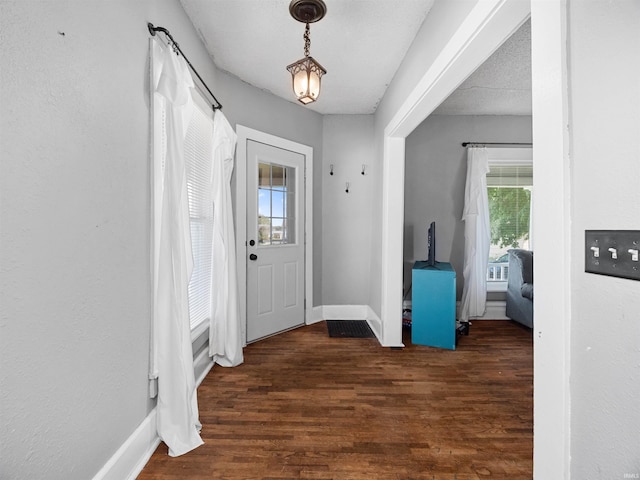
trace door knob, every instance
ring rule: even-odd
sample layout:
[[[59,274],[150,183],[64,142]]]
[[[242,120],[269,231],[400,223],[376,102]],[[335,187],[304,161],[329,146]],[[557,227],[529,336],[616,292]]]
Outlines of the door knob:
[[[257,260],[257,255],[252,253],[251,255],[250,253],[249,259],[253,261]]]

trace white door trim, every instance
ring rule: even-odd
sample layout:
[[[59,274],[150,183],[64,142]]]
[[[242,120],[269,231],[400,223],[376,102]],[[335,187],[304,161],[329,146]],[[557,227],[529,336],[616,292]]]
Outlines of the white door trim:
[[[243,325],[242,329],[243,337],[246,342],[246,302],[247,298],[246,285],[246,241],[247,237],[246,232],[246,194],[247,170],[246,166],[247,146],[247,141],[251,140],[298,153],[304,155],[305,159],[305,226],[304,230],[305,240],[305,324],[312,323],[313,287],[313,193],[313,148],[305,145],[237,124],[236,131],[238,139],[236,155],[235,184],[235,217],[236,239],[238,286],[240,309],[240,316]]]
[[[533,195],[533,217],[535,249],[534,275],[536,279],[536,293],[534,301],[534,479],[570,479],[571,424],[570,413],[571,328],[572,320],[571,289],[571,266],[581,254],[572,251],[571,184],[570,129],[567,48],[567,1],[532,0],[532,49],[533,157],[534,190],[545,195]]]

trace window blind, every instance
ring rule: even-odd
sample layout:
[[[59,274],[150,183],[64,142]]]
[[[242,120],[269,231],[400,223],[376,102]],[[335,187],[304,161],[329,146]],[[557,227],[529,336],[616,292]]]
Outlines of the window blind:
[[[213,268],[212,261],[213,209],[211,186],[212,153],[213,141],[213,121],[211,117],[211,109],[207,113],[196,100],[196,106],[188,128],[185,140],[185,161],[187,173],[187,185],[189,204],[191,238],[194,266],[189,286],[189,299],[190,321],[192,330],[210,317],[211,313],[211,281]],[[197,93],[192,96],[197,97]]]
[[[531,164],[510,165],[506,164],[490,164],[490,170],[487,176],[487,182],[491,229],[491,241],[493,253],[498,256],[503,253],[503,248],[524,247],[529,238],[530,228],[531,188],[533,184],[533,169]]]
[[[490,165],[490,170],[487,176],[487,187],[529,187],[533,185],[533,165],[501,165]]]

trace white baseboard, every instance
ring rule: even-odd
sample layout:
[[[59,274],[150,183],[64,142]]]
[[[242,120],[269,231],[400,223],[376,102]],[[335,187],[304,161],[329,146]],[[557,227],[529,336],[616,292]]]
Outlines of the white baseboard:
[[[385,345],[382,341],[382,321],[369,305],[325,305],[318,307],[314,307],[314,321],[309,323],[315,323],[324,320],[366,320],[383,348],[384,347],[404,347],[404,344],[396,345]]]
[[[209,357],[208,350],[208,346],[206,346],[194,360],[194,372],[196,379],[196,387],[198,387],[213,367],[214,363],[213,359]]]
[[[374,333],[376,337],[382,346],[382,323],[380,319],[370,306],[366,306],[366,319],[370,327]]]
[[[324,320],[367,320],[368,307],[364,305],[326,305],[322,306],[323,316]]]
[[[316,323],[317,323],[324,320],[323,307],[321,306],[317,306],[312,308],[311,314],[311,318],[307,318],[307,320],[306,324],[309,325]]]
[[[93,480],[134,480],[142,470],[160,443],[156,428],[156,408],[154,408],[133,433],[121,446],[97,474],[93,478]]]
[[[470,320],[510,320],[506,315],[506,301],[500,300],[494,300],[492,301],[486,301],[486,307],[485,314],[480,317],[471,317]],[[457,318],[460,319],[460,302],[457,302],[456,306],[457,312]]]
[[[486,307],[486,311],[484,316],[477,319],[478,320],[510,320],[506,315],[506,301],[487,301]]]
[[[135,480],[160,444],[160,439],[157,434],[156,423],[156,410],[155,406],[140,425],[93,478],[93,480]],[[208,348],[204,348],[194,360],[194,372],[196,376],[196,386],[200,385],[215,363],[208,355]]]

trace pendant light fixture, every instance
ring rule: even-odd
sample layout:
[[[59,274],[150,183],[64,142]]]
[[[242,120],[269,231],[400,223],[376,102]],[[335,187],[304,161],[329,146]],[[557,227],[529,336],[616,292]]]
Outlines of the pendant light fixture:
[[[295,20],[306,24],[304,36],[303,37],[305,41],[304,52],[305,57],[288,66],[287,70],[291,73],[292,77],[293,89],[298,101],[306,105],[315,101],[319,97],[321,85],[321,78],[327,71],[315,60],[310,55],[310,23],[315,23],[324,17],[326,13],[326,6],[323,0],[292,0],[289,7],[290,14]]]

